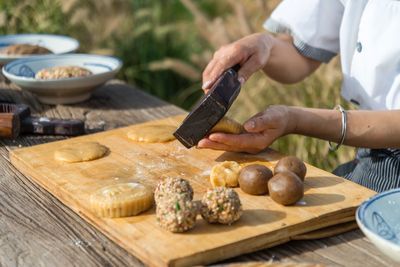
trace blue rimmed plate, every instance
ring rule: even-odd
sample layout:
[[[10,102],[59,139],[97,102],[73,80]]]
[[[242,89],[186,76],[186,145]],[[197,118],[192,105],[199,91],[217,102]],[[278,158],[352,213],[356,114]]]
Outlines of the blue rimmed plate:
[[[27,44],[38,45],[48,49],[54,54],[63,54],[70,53],[76,51],[79,47],[79,42],[75,39],[65,36],[61,35],[39,34],[17,34],[13,35],[4,35],[0,36],[0,49],[15,44]],[[6,55],[0,53],[0,65],[2,65],[17,59],[23,58],[27,58],[36,55]]]
[[[366,201],[357,209],[356,216],[357,223],[362,231],[370,240],[373,244],[385,254],[394,260],[400,262],[400,188],[398,188],[378,194]]]
[[[89,98],[93,90],[97,87],[112,79],[122,66],[122,62],[118,59],[114,57],[96,55],[82,54],[67,54],[65,55],[54,55],[40,56],[17,60],[10,63],[3,67],[3,74],[10,80],[22,88],[31,92],[36,95],[41,102],[48,104],[70,104],[80,102]],[[89,70],[94,74],[84,77],[46,80],[36,79],[35,75],[39,70],[58,66],[79,66]]]

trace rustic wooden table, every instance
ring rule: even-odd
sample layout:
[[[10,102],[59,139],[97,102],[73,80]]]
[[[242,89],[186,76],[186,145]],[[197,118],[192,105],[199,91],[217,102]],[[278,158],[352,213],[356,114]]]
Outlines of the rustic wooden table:
[[[63,137],[45,136],[24,136],[14,140],[0,140],[0,266],[142,266],[141,262],[114,243],[43,189],[29,180],[10,164],[8,154],[10,150],[25,146],[29,146],[61,139]],[[35,114],[50,117],[84,119],[87,126],[87,133],[101,131],[182,113],[181,109],[162,101],[120,81],[113,81],[97,90],[91,99],[81,104],[52,106],[40,104],[30,93],[20,91],[12,84],[6,82],[0,76],[0,101],[8,101],[28,104]],[[298,262],[320,263],[330,266],[396,266],[396,264],[380,253],[363,235],[360,231],[356,230],[330,238],[308,241],[294,241],[272,248],[234,258],[218,264],[237,263],[256,261],[269,261],[288,260]]]

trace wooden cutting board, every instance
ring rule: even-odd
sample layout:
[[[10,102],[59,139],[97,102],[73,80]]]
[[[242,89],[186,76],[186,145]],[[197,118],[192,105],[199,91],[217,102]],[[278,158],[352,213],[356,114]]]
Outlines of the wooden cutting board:
[[[354,220],[355,209],[361,202],[374,194],[374,192],[356,184],[309,165],[305,185],[305,196],[296,206],[284,207],[274,202],[267,196],[254,196],[248,195],[237,189],[243,205],[244,211],[242,218],[231,226],[209,225],[199,217],[195,229],[183,234],[174,234],[161,229],[156,222],[154,208],[147,212],[138,216],[113,219],[100,218],[91,212],[88,206],[88,199],[91,193],[102,187],[112,184],[138,180],[153,187],[161,178],[171,176],[180,177],[190,180],[195,192],[195,199],[200,199],[210,184],[208,179],[211,167],[218,162],[226,160],[234,160],[243,164],[258,163],[272,168],[281,155],[271,150],[255,155],[222,152],[209,150],[186,149],[177,141],[160,144],[147,144],[134,142],[127,138],[127,131],[153,122],[149,122],[124,128],[10,151],[11,162],[24,174],[29,177],[113,240],[147,264],[153,266],[187,266],[209,263],[283,243],[309,232]],[[108,147],[111,151],[107,156],[94,161],[79,163],[63,163],[53,160],[53,152],[65,144],[79,143],[83,141],[96,141]],[[158,121],[157,123],[177,125],[182,121],[182,115]]]

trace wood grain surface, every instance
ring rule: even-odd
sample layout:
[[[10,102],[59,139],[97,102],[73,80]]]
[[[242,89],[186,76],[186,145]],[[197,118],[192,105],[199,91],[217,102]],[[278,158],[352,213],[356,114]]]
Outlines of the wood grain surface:
[[[15,148],[30,146],[62,139],[61,137],[43,136],[24,136],[15,140],[0,140],[0,266],[142,266],[142,263],[125,250],[113,242],[71,210],[36,184],[30,181],[10,164],[7,153]],[[35,115],[62,118],[80,118],[86,121],[88,133],[115,128],[149,120],[179,114],[182,110],[148,95],[119,81],[114,81],[97,90],[90,100],[81,104],[65,106],[51,106],[39,104],[28,92],[22,92],[12,84],[2,81],[0,85],[0,100],[29,104]],[[356,230],[333,237],[315,240],[301,241],[294,241],[268,249],[238,257],[216,264],[220,265],[253,261],[286,261],[320,263],[330,266],[367,266],[397,266],[382,254],[364,237],[360,231]]]
[[[240,153],[231,153],[205,149],[187,149],[176,140],[163,143],[150,143],[134,142],[128,138],[128,133],[150,125],[165,125],[178,127],[185,117],[180,115],[165,119],[153,121],[122,128],[51,143],[15,150],[10,153],[11,162],[17,169],[40,185],[124,248],[150,266],[189,266],[211,263],[286,241],[295,236],[353,219],[352,215],[360,203],[376,193],[366,188],[311,166],[307,165],[307,175],[305,181],[305,197],[295,206],[285,207],[264,196],[252,196],[237,190],[241,199],[244,211],[241,220],[231,226],[211,225],[199,219],[195,229],[185,234],[172,234],[158,227],[153,209],[137,216],[114,219],[100,218],[91,211],[89,205],[90,196],[101,188],[112,185],[135,181],[154,188],[162,178],[177,177],[188,179],[194,188],[195,199],[200,199],[210,185],[209,176],[212,166],[226,160],[232,160],[243,164],[256,163],[265,165],[272,169],[281,155],[271,150],[255,155]],[[94,141],[108,147],[110,153],[104,157],[96,160],[78,163],[67,163],[54,160],[54,152],[62,147]]]

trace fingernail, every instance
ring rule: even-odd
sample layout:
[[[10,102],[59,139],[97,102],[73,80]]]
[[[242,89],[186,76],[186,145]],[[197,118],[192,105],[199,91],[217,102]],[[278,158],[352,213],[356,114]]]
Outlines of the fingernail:
[[[208,138],[212,141],[218,141],[218,139],[217,137],[216,139],[214,134],[211,134]]]
[[[205,82],[202,84],[202,89],[207,89],[211,83],[211,81],[209,80]]]
[[[202,140],[201,140],[197,143],[196,147],[198,148],[202,146]]]
[[[245,128],[250,129],[254,129],[255,127],[255,122],[254,121],[250,121],[245,124]]]
[[[245,81],[244,77],[239,77],[238,80],[242,86],[245,82]]]

